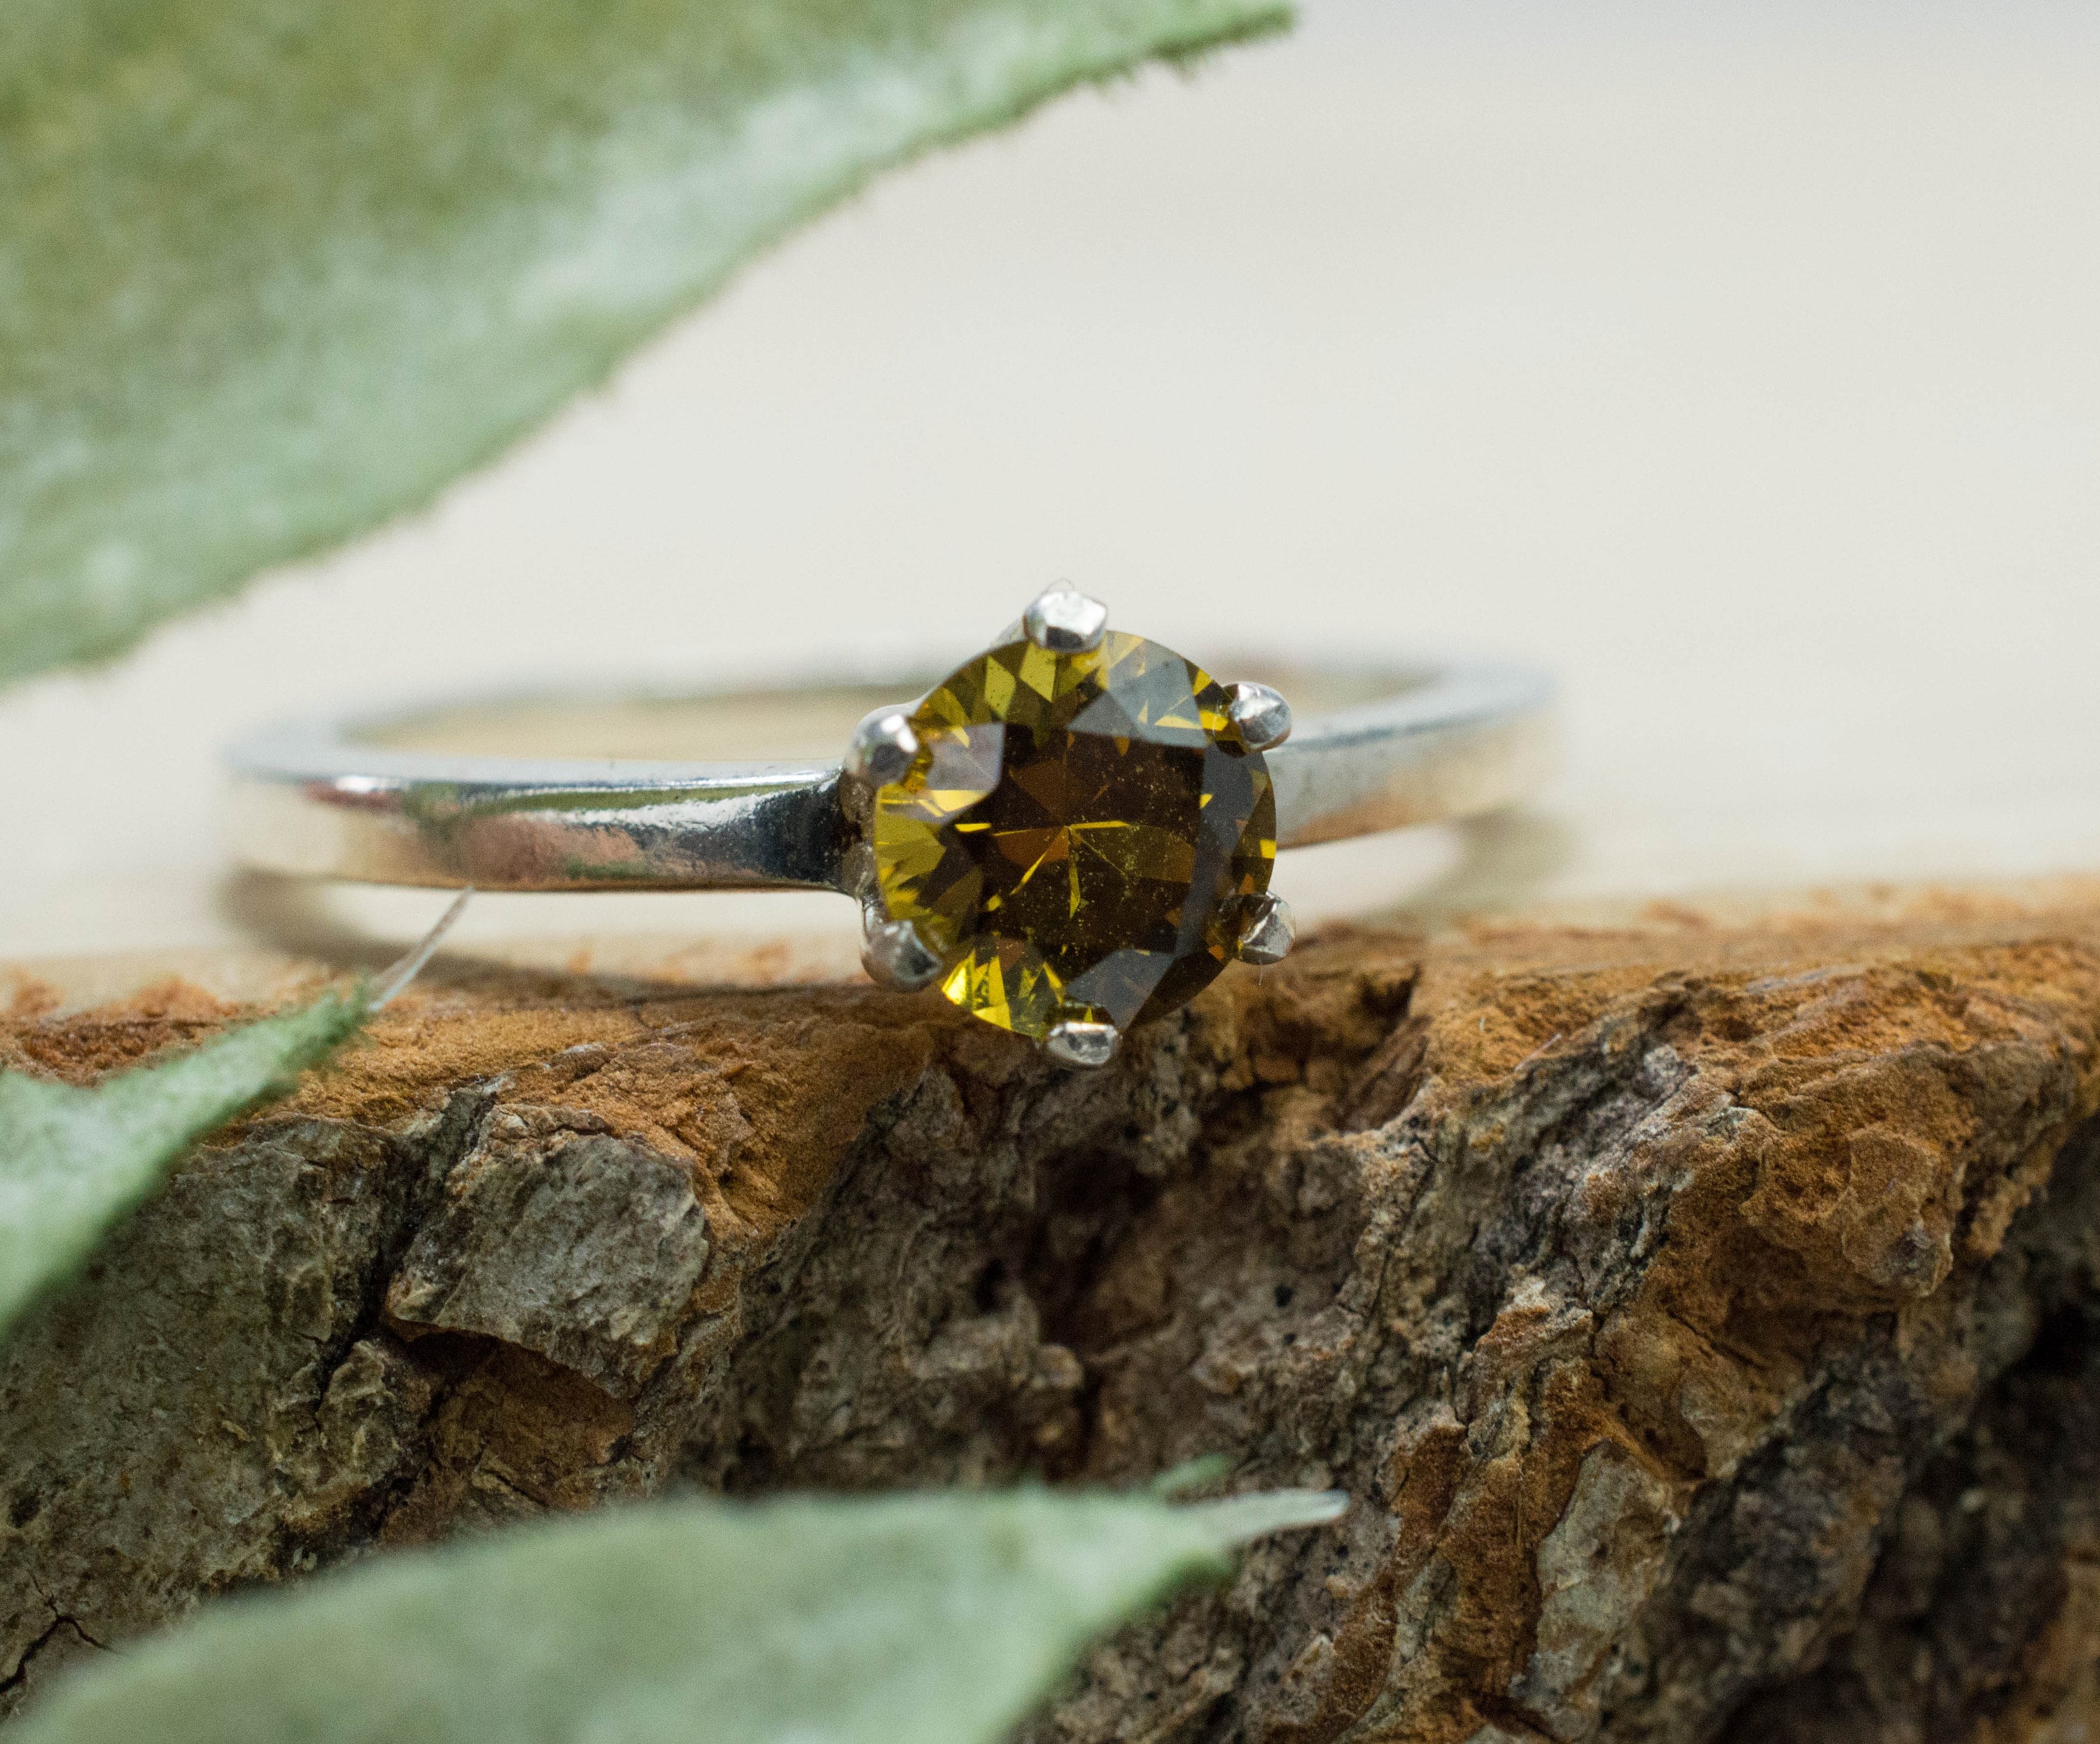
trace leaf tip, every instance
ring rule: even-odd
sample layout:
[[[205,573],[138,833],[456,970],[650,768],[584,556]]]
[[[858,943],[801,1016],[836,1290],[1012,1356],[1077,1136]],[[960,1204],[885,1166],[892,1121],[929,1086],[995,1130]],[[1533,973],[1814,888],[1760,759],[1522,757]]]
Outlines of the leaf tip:
[[[1286,1490],[1255,1493],[1201,1504],[1190,1512],[1202,1512],[1221,1548],[1238,1547],[1277,1531],[1308,1529],[1330,1525],[1348,1513],[1351,1501],[1346,1492],[1337,1490]]]
[[[473,885],[464,885],[439,918],[419,943],[380,976],[376,984],[365,983],[359,990],[365,1013],[376,1014],[404,991],[425,969],[475,893]]]

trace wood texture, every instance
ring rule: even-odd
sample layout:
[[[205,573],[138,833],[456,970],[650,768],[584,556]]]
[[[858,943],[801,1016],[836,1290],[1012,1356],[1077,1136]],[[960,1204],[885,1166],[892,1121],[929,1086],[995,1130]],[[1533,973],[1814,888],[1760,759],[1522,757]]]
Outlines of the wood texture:
[[[1238,1578],[1106,1643],[1030,1735],[1050,1741],[2070,1740],[2100,1720],[2100,913],[1983,913],[1948,904],[1894,921],[1504,931],[1429,944],[1398,934],[1329,936],[1262,977],[1237,971],[1098,1077],[1070,1075],[938,1004],[849,987],[734,991],[464,969],[411,997],[293,1100],[203,1148],[82,1281],[0,1354],[0,1700],[29,1698],[69,1661],[169,1620],[210,1593],[510,1519],[695,1485],[737,1492],[1007,1480],[1134,1481],[1197,1454],[1225,1453],[1232,1483],[1336,1483],[1357,1503],[1337,1527],[1258,1548]],[[194,1037],[234,1009],[178,982],[109,1006],[65,1013],[27,982],[0,1031],[0,1062],[77,1079]]]

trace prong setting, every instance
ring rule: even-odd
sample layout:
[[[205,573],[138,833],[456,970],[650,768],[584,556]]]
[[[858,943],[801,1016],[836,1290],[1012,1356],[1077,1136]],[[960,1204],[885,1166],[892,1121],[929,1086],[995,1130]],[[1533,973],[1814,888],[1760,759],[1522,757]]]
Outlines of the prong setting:
[[[862,726],[838,784],[840,813],[854,838],[836,884],[862,898],[867,972],[887,987],[935,986],[962,1010],[1039,1045],[1048,1060],[1079,1070],[1107,1066],[1132,1027],[1184,1004],[1238,956],[1272,961],[1288,947],[1288,925],[1250,906],[1268,885],[1276,849],[1275,786],[1260,748],[1287,731],[1289,709],[1266,686],[1224,684],[1175,651],[1133,634],[1110,633],[1102,605],[1061,582],[1030,603],[1024,616],[908,709],[877,711]],[[1088,830],[1152,832],[1144,854],[1079,854]],[[1036,868],[1056,862],[1058,875],[1035,879]],[[1175,946],[1162,953],[1156,940],[1171,929]]]
[[[1107,1066],[1115,1056],[1122,1041],[1121,1031],[1112,1023],[1069,1019],[1052,1025],[1041,1044],[1044,1053],[1063,1065],[1085,1070],[1094,1070]]]
[[[1241,960],[1260,967],[1282,961],[1295,939],[1295,920],[1289,904],[1273,894],[1264,893],[1246,900],[1234,952]]]
[[[1061,584],[1045,591],[1030,604],[1022,617],[1022,629],[1028,640],[1048,652],[1065,655],[1090,651],[1100,646],[1107,625],[1107,609],[1101,602]]]
[[[910,722],[910,709],[902,706],[889,706],[871,712],[855,728],[844,762],[846,775],[876,788],[899,781],[909,771],[920,748],[920,741]]]
[[[883,919],[877,910],[867,913],[861,955],[862,965],[871,981],[893,991],[911,991],[923,988],[937,979],[946,965],[940,954],[932,948],[915,922]]]
[[[1242,682],[1231,685],[1228,715],[1246,750],[1264,751],[1282,744],[1290,735],[1293,723],[1291,709],[1286,700],[1274,688],[1258,682]]]

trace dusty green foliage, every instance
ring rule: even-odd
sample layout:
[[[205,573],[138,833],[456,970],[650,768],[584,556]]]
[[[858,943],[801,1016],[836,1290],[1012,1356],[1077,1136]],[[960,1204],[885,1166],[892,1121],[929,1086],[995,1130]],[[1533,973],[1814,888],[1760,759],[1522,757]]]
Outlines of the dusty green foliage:
[[[145,1198],[193,1140],[225,1122],[333,1049],[358,1026],[366,1009],[362,996],[331,994],[298,1010],[233,1030],[175,1059],[120,1074],[93,1088],[82,1088],[0,1072],[0,1334],[42,1291],[73,1272],[107,1230]]]
[[[1267,1532],[1331,1520],[1338,1497],[1288,1491],[1180,1508],[1149,1497],[1028,1490],[861,1499],[797,1499],[756,1507],[690,1500],[558,1521],[430,1552],[405,1554],[281,1593],[223,1603],[190,1627],[84,1671],[23,1720],[20,1744],[459,1744],[493,1738],[543,1744],[991,1744],[1065,1673],[1091,1637],[1189,1576],[1222,1572],[1230,1548]]]
[[[11,0],[0,9],[0,681],[122,648],[157,620],[412,506],[543,418],[780,233],[920,149],[1001,124],[1072,84],[1283,24],[1283,0]]]

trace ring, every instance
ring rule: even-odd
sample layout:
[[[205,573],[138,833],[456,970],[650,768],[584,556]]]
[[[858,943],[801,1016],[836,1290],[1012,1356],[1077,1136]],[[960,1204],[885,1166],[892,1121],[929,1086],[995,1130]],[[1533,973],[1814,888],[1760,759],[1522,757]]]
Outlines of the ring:
[[[991,647],[906,703],[906,682],[687,696],[650,693],[516,698],[279,726],[231,749],[236,852],[262,871],[382,883],[503,890],[788,888],[838,890],[861,902],[867,973],[897,990],[933,985],[974,1016],[1035,1040],[1065,1064],[1105,1064],[1129,1028],[1185,1003],[1233,960],[1270,965],[1290,947],[1293,916],[1268,885],[1277,850],[1499,809],[1529,793],[1550,767],[1551,684],[1538,672],[1501,666],[1284,671],[1226,684],[1159,643],[1110,629],[1101,603],[1062,585],[1041,594]],[[767,737],[777,759],[798,735],[815,754],[776,761],[690,761],[746,755]],[[1286,693],[1322,711],[1295,723]]]

